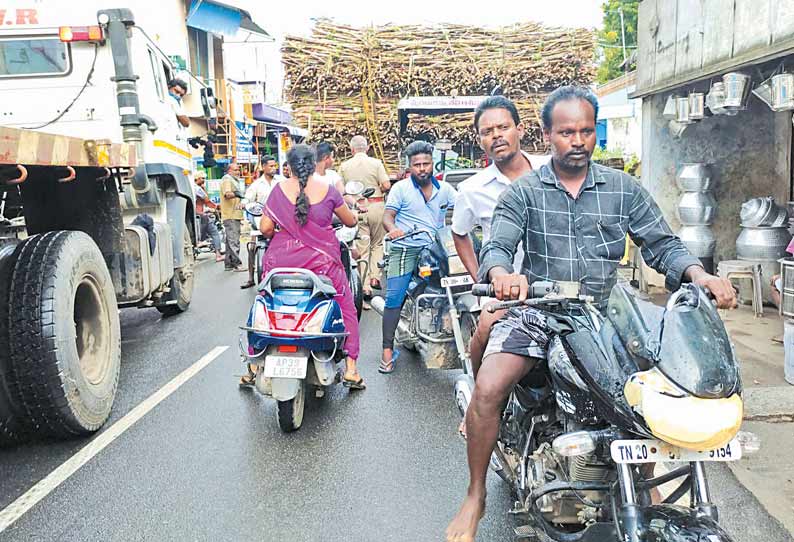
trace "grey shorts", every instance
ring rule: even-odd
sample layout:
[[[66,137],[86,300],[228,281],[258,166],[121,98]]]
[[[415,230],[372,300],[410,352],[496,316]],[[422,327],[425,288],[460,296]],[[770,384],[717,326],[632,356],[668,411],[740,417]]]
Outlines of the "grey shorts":
[[[483,356],[483,360],[492,354],[501,353],[507,353],[525,357],[545,359],[547,346],[551,337],[544,314],[536,309],[529,307],[517,307],[511,309],[498,321],[492,327],[488,343]]]

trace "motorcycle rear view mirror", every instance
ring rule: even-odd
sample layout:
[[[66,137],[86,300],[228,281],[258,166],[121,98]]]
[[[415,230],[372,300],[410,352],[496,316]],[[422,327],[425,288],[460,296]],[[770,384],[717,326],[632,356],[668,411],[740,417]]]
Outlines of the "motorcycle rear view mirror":
[[[245,205],[245,211],[254,216],[262,216],[264,211],[264,206],[260,203],[256,202],[252,202]]]
[[[371,197],[375,192],[375,188],[370,187],[365,190],[364,191],[361,195],[363,196],[361,197],[367,198]]]
[[[364,191],[364,184],[359,181],[350,181],[345,184],[345,195],[349,195],[356,196],[360,194]]]

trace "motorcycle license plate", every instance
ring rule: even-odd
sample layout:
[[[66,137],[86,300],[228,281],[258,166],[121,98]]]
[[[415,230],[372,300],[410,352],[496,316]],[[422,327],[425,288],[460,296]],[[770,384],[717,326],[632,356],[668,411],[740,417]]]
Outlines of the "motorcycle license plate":
[[[304,355],[288,355],[278,354],[276,355],[269,355],[265,357],[264,376],[271,378],[292,378],[305,379],[307,371],[308,356]]]
[[[692,462],[696,461],[717,462],[735,461],[741,459],[742,454],[740,442],[736,438],[724,446],[713,450],[699,451],[687,450],[661,441],[650,439],[634,439],[632,440],[616,440],[611,443],[610,450],[612,459],[617,463],[628,463],[633,464],[663,462]]]
[[[460,276],[445,277],[441,278],[441,287],[452,287],[466,285],[474,284],[473,278],[469,275],[458,275]]]

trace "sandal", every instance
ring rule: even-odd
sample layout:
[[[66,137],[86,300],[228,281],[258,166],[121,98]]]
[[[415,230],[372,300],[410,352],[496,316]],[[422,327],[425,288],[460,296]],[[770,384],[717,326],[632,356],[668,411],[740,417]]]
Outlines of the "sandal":
[[[255,286],[256,282],[255,284],[253,281],[247,281],[247,282],[241,285],[240,288],[241,289],[247,289],[252,287]]]
[[[255,379],[256,375],[252,370],[250,364],[247,367],[248,373],[242,376],[238,384],[239,388],[252,388],[255,384]]]
[[[378,371],[383,374],[389,374],[393,373],[396,367],[396,362],[399,355],[399,351],[394,351],[391,361],[386,362],[382,358],[378,368]]]
[[[364,383],[363,377],[358,376],[360,377],[356,380],[350,380],[343,378],[343,386],[351,390],[362,390],[366,389],[366,385]]]

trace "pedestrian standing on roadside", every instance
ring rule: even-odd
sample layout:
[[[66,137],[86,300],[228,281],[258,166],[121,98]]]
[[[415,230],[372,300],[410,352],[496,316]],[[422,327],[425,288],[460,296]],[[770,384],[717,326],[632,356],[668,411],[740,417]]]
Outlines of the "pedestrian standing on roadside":
[[[383,257],[383,242],[386,232],[383,225],[384,204],[385,194],[391,187],[388,174],[382,161],[368,156],[367,152],[369,148],[367,141],[363,136],[357,135],[350,139],[350,147],[353,157],[340,164],[340,173],[344,182],[359,181],[363,183],[365,188],[374,188],[375,192],[368,198],[359,202],[359,206],[362,211],[366,210],[366,215],[359,226],[359,239],[357,243],[357,248],[361,258],[368,262],[368,270],[367,277],[362,277],[364,296],[372,296],[372,288],[383,288],[378,279],[379,271],[378,265]],[[364,308],[369,308],[369,304],[365,304]]]
[[[209,235],[216,257],[216,262],[224,261],[224,257],[221,251],[221,245],[220,236],[213,216],[218,207],[215,203],[211,201],[204,187],[206,179],[206,173],[200,170],[194,175],[196,212],[199,216],[200,222],[200,233],[199,237],[200,243]]]
[[[240,189],[240,181],[239,177],[240,169],[237,163],[233,162],[228,165],[225,175],[221,178],[221,215],[226,237],[225,270],[230,271],[246,271],[241,267],[242,262],[239,256],[242,213],[242,207],[241,202],[243,195]]]

